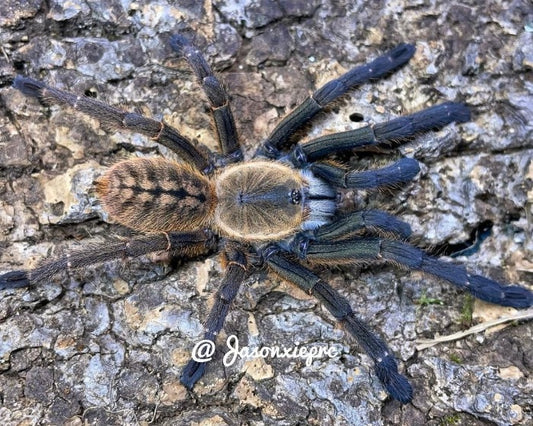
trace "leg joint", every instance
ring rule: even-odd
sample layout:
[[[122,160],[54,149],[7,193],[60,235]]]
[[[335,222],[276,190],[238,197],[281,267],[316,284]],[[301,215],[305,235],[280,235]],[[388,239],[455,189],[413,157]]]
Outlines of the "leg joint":
[[[343,321],[348,317],[353,315],[353,311],[347,300],[343,297],[330,286],[321,280],[318,280],[310,289],[310,293],[312,294],[324,304],[337,321]]]

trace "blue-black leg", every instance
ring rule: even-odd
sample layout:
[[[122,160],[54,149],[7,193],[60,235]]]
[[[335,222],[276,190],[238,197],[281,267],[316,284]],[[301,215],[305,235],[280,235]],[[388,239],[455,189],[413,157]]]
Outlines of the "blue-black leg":
[[[424,132],[441,129],[452,122],[462,123],[470,120],[470,112],[467,106],[460,103],[446,102],[412,114],[400,117],[389,121],[344,132],[330,134],[296,145],[288,156],[293,164],[300,167],[334,153],[370,146],[385,146],[402,143],[411,139],[415,136]]]
[[[215,302],[210,312],[205,325],[205,332],[204,339],[214,342],[223,325],[231,304],[237,294],[241,284],[247,273],[248,262],[244,253],[236,249],[228,248],[224,254],[227,266],[226,271],[220,287],[215,296]],[[183,385],[189,389],[192,389],[197,381],[204,375],[207,362],[201,362],[191,359],[184,368],[181,375],[180,380]]]
[[[71,269],[86,267],[94,264],[127,257],[137,257],[152,252],[170,250],[177,255],[196,255],[206,253],[216,248],[216,241],[211,231],[198,231],[183,233],[172,232],[165,234],[154,234],[123,241],[94,245],[87,249],[68,253],[63,257],[56,260],[46,261],[34,269],[27,271],[13,271],[0,275],[0,290],[12,289],[30,286],[51,279],[54,275],[66,272]]]
[[[411,235],[411,226],[390,214],[380,210],[361,210],[349,214],[343,217],[336,219],[332,222],[318,228],[312,232],[314,239],[321,240],[330,240],[347,239],[354,233],[364,230],[376,231],[379,233],[394,234],[401,238],[406,239]]]
[[[533,306],[533,292],[524,287],[513,285],[503,285],[493,280],[479,275],[469,274],[464,266],[446,262],[428,255],[423,251],[404,242],[390,239],[375,237],[365,237],[355,238],[339,241],[323,241],[311,240],[301,235],[294,242],[292,249],[300,258],[322,263],[346,263],[383,261],[397,264],[433,275],[449,282],[469,292],[479,299],[495,304],[517,308],[527,308]]]
[[[374,362],[374,369],[379,379],[392,397],[404,404],[412,401],[412,388],[406,377],[399,373],[397,364],[394,356],[383,340],[379,337],[360,319],[356,315],[350,306],[347,300],[329,285],[308,269],[301,265],[292,261],[285,255],[281,253],[273,253],[268,256],[266,260],[270,269],[280,276],[316,297],[357,341]]]
[[[209,101],[212,112],[220,146],[227,163],[243,160],[242,154],[239,142],[233,115],[230,108],[228,96],[222,84],[213,74],[212,70],[200,51],[185,37],[181,35],[175,35],[170,38],[170,44],[172,48],[186,60],[196,76]]]
[[[199,170],[205,173],[209,173],[214,169],[210,159],[187,139],[170,126],[164,123],[143,116],[137,113],[132,113],[110,106],[105,103],[83,95],[78,95],[49,86],[40,81],[18,75],[14,78],[13,87],[21,91],[24,95],[36,98],[48,105],[67,105],[84,114],[96,119],[105,127],[109,129],[118,129],[146,135],[156,142],[167,147],[188,162],[192,164]],[[206,146],[201,149],[205,152],[210,152]]]
[[[350,89],[367,81],[380,78],[396,70],[408,62],[415,52],[415,46],[411,44],[401,44],[369,63],[352,69],[338,78],[327,83],[316,91],[280,122],[259,150],[257,154],[273,158],[279,158],[279,151],[293,134],[310,120],[328,104],[336,100]]]
[[[418,173],[420,169],[417,161],[411,158],[403,158],[387,167],[378,169],[359,172],[360,171],[348,171],[342,168],[329,163],[321,163],[319,162],[311,164],[310,169],[317,176],[323,179],[331,185],[343,188],[363,189],[367,189],[390,186],[401,184],[411,181]]]

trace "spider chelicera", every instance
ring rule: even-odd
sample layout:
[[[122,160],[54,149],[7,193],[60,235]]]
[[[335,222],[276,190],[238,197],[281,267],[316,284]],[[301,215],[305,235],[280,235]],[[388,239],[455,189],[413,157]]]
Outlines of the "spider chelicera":
[[[33,270],[7,272],[0,276],[0,290],[30,286],[45,281],[69,268],[78,268],[118,258],[140,256],[151,252],[168,250],[179,256],[187,257],[219,251],[226,271],[205,325],[205,338],[214,342],[243,280],[252,272],[263,266],[318,298],[373,360],[376,374],[391,396],[404,404],[412,400],[412,388],[407,379],[399,373],[395,357],[384,342],[357,315],[342,296],[310,269],[311,265],[388,262],[436,276],[470,292],[478,298],[498,305],[525,308],[533,305],[533,292],[517,285],[504,285],[485,277],[468,273],[463,266],[442,261],[407,243],[411,230],[408,224],[381,210],[360,210],[345,214],[339,213],[337,192],[342,189],[370,189],[402,184],[413,179],[420,170],[416,160],[405,157],[385,168],[365,171],[349,171],[325,158],[333,154],[372,147],[387,147],[407,141],[420,133],[439,129],[453,122],[464,122],[470,119],[469,109],[462,103],[447,102],[389,121],[290,145],[291,137],[320,111],[355,86],[390,73],[402,66],[414,55],[415,47],[410,44],[401,44],[368,64],[356,67],[318,89],[278,125],[249,161],[244,161],[227,95],[200,52],[184,36],[176,35],[170,38],[171,47],[186,59],[200,83],[210,104],[221,152],[216,154],[188,140],[167,124],[133,113],[126,112],[94,99],[69,93],[30,78],[17,76],[12,85],[26,95],[50,104],[66,105],[97,119],[107,127],[144,134],[178,154],[184,162],[175,162],[160,158],[139,158],[116,163],[96,183],[96,192],[112,221],[146,234],[126,241],[108,243],[43,263]],[[181,381],[190,390],[205,372],[206,364],[191,359],[182,372]]]

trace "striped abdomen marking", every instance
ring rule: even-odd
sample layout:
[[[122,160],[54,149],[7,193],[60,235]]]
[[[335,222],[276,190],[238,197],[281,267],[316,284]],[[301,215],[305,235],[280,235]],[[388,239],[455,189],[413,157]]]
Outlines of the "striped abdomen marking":
[[[207,178],[190,166],[158,158],[139,158],[118,163],[110,169],[98,180],[96,190],[104,208],[113,220],[128,227],[145,232],[162,232],[195,230],[208,224],[216,204],[216,198],[213,186]]]

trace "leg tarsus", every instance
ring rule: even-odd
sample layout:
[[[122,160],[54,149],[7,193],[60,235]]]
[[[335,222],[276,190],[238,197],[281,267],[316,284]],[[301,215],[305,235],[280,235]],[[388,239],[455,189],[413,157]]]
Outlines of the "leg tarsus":
[[[396,361],[393,357],[389,355],[375,364],[375,371],[377,376],[392,397],[403,404],[407,404],[412,400],[413,394],[413,389],[406,377],[398,373],[398,369]]]
[[[508,306],[519,309],[524,309],[533,306],[533,292],[523,287],[515,285],[511,285],[503,286],[497,282],[483,276],[477,275],[468,275],[468,279],[466,287],[474,296],[488,302],[504,306]]]
[[[191,359],[184,368],[180,377],[180,381],[188,390],[192,390],[196,383],[205,373],[207,363],[195,361],[194,359]]]
[[[17,270],[19,271],[14,271],[10,272],[0,275],[0,291],[8,289],[14,289],[26,287],[30,286],[30,282],[27,271]]]
[[[452,102],[445,102],[414,113],[406,116],[396,118],[390,121],[376,124],[373,129],[378,144],[382,145],[388,142],[396,143],[424,132],[440,129],[453,122],[459,123],[463,123],[470,120],[470,110],[465,104]]]
[[[507,306],[519,309],[527,308],[533,305],[533,292],[524,287],[513,285],[503,285],[498,282],[484,276],[468,274],[464,266],[446,262],[428,255],[420,249],[408,245],[402,242],[395,241],[387,242],[385,249],[387,253],[383,255],[402,264],[406,264],[411,268],[418,269],[443,279],[455,285],[468,291],[478,298],[485,301],[503,306]],[[403,253],[402,257],[409,260],[413,265],[407,264],[407,261],[400,261],[399,252]],[[410,253],[406,257],[405,253]]]
[[[47,87],[43,82],[22,76],[23,75],[17,75],[13,81],[13,87],[21,92],[25,95],[31,97],[37,98],[41,100],[42,90]]]
[[[402,43],[390,51],[367,64],[353,68],[340,77],[327,83],[315,92],[311,97],[322,107],[335,100],[347,92],[352,87],[367,81],[380,78],[395,70],[409,61],[414,54],[416,49],[412,44]]]

